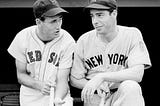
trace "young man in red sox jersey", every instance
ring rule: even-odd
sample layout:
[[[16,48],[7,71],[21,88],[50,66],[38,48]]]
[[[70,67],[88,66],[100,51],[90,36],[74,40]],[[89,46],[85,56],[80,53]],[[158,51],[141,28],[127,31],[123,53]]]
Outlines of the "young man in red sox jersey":
[[[50,90],[51,86],[55,86],[55,97],[54,101],[56,106],[73,106],[73,100],[70,95],[68,84],[68,77],[72,63],[72,56],[74,48],[75,42],[71,35],[65,30],[61,29],[62,21],[62,16],[68,12],[61,8],[56,0],[37,0],[33,6],[33,10],[36,20],[36,25],[26,28],[19,32],[14,39],[8,49],[8,52],[14,57],[16,61],[17,73],[18,80],[21,85],[20,92],[20,106],[49,106],[49,100]]]
[[[72,85],[82,90],[81,97],[84,102],[84,106],[99,106],[101,98],[104,92],[106,93],[105,99],[104,106],[145,106],[140,85],[138,84],[142,79],[144,73],[144,69],[150,68],[151,64],[148,52],[142,37],[142,35],[138,28],[132,27],[128,27],[117,25],[117,2],[114,0],[95,0],[90,2],[90,4],[84,9],[90,13],[91,18],[94,29],[84,34],[78,39],[74,55],[74,60],[73,67],[71,71],[71,79]]]

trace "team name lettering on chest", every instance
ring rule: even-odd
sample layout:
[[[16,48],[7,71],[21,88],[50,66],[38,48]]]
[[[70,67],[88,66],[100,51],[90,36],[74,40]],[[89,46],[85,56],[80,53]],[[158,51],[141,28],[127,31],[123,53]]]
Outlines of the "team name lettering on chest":
[[[85,60],[87,61],[85,61],[90,68],[91,69],[98,66],[98,65],[102,65],[103,63],[102,55],[98,55],[93,57],[92,57],[88,59]]]
[[[35,52],[31,51],[27,53],[30,61],[30,63],[37,61],[41,61],[42,55],[41,56],[41,51],[37,50],[33,51]]]
[[[42,55],[41,51],[37,50],[33,51],[31,51],[27,53],[29,59],[29,63],[31,63],[37,61],[41,61],[42,59]],[[58,59],[58,55],[54,52],[51,52],[49,56],[48,63],[52,63],[54,66],[55,64],[56,63]]]
[[[116,64],[125,66],[126,61],[128,57],[122,54],[114,53],[116,54],[108,54],[109,62],[110,66],[112,64]]]
[[[51,63],[55,64],[57,60],[58,56],[55,52],[52,52],[50,55],[50,57],[48,61],[50,63]]]
[[[122,54],[114,53],[116,54],[107,54],[107,58],[104,58],[101,54],[96,56],[93,56],[85,60],[85,62],[89,67],[91,69],[100,65],[103,65],[103,60],[105,59],[110,61],[108,62],[110,65],[115,64],[125,66],[126,62],[128,57]]]

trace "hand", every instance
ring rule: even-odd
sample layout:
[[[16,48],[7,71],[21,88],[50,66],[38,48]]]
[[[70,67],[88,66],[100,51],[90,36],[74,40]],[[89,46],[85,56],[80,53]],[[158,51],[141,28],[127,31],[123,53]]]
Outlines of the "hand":
[[[96,91],[98,87],[99,87],[103,80],[99,74],[97,74],[97,75],[92,78],[92,79],[87,82],[81,93],[81,97],[82,101],[87,102],[89,102],[90,103],[95,91],[95,89]]]
[[[55,106],[61,106],[66,102],[64,101],[60,98],[55,98],[54,101]]]
[[[97,92],[100,97],[103,97],[104,95],[103,91],[104,93],[105,91],[105,94],[109,93],[110,91],[108,82],[104,81],[106,82],[104,82],[97,88]]]
[[[45,82],[40,82],[40,84],[39,88],[42,94],[45,95],[50,95],[50,89],[51,87],[55,87],[56,84],[49,81]]]

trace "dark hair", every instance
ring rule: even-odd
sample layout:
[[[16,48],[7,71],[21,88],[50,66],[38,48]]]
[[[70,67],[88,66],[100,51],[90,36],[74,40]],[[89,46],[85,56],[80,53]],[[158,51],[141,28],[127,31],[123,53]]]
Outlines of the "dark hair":
[[[59,16],[63,18],[64,15],[68,15],[64,13],[60,13],[54,16],[43,16],[38,18],[42,21],[44,21],[46,17],[52,17]]]
[[[45,20],[45,17],[39,17],[40,20],[43,21]]]
[[[54,16],[60,13],[69,13],[67,11],[60,7],[60,6],[56,0],[37,0],[33,5],[33,11],[35,18],[38,18],[43,21],[45,20],[45,16],[46,17]]]

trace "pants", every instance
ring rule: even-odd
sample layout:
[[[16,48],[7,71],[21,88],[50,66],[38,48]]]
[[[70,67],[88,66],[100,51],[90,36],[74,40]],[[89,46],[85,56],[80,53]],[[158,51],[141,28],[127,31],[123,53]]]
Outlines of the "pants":
[[[20,106],[49,106],[49,101],[50,97],[48,95],[44,95],[40,92],[36,90],[26,87],[22,85],[20,91]],[[70,93],[68,93],[64,99],[65,103],[61,106],[73,106],[73,99],[70,95]]]
[[[119,85],[119,86],[117,91],[110,96],[105,102],[104,106],[145,106],[144,102],[144,98],[143,98],[141,89],[140,85],[136,82],[134,81],[128,80],[123,82]],[[97,95],[99,94],[95,94],[93,97],[93,99],[91,103],[84,103],[84,106],[99,106],[101,97],[99,96]]]

